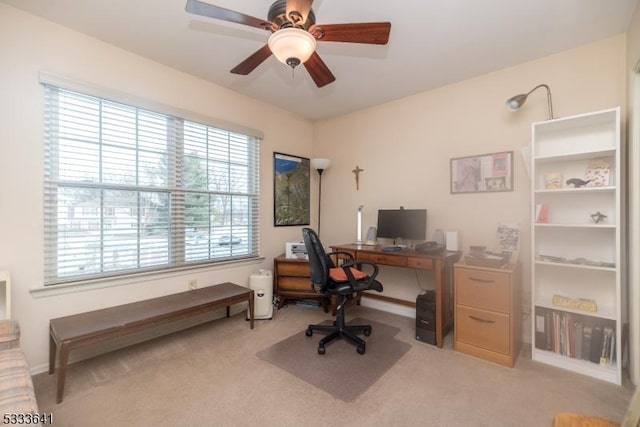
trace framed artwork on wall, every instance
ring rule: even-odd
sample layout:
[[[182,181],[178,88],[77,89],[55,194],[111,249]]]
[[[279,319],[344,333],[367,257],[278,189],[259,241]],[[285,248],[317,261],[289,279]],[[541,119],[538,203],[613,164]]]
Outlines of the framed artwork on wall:
[[[451,165],[450,188],[451,194],[483,192],[490,192],[513,191],[513,151],[455,158],[451,159]]]
[[[274,153],[274,226],[297,226],[310,224],[310,160],[307,158],[275,152]]]

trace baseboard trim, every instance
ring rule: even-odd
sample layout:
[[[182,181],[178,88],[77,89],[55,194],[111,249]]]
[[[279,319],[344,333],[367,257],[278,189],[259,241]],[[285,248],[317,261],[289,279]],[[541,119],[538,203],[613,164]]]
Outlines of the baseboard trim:
[[[391,303],[375,299],[369,298],[362,298],[360,305],[373,308],[383,311],[392,313],[406,317],[415,318],[415,308],[405,306]]]

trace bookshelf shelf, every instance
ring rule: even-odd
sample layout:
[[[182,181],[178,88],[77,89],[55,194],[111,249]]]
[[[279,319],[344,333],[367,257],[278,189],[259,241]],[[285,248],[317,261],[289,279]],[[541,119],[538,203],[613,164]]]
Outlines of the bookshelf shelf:
[[[622,206],[621,177],[623,173],[620,151],[620,108],[616,108],[575,116],[534,123],[532,127],[532,147],[531,170],[532,177],[531,282],[533,359],[542,362],[618,384],[622,381],[620,344],[622,324],[622,262],[623,234],[620,226],[624,223]],[[555,305],[551,302],[554,295],[568,296],[574,300],[591,300],[598,308],[593,312]],[[569,183],[575,179],[586,181],[584,186],[576,188]]]
[[[586,160],[595,158],[604,157],[614,156],[616,152],[616,148],[609,148],[609,149],[586,151],[584,152],[573,152],[565,153],[557,155],[540,155],[535,159],[539,163],[554,163],[570,161],[577,160]],[[557,120],[563,120],[562,118]]]
[[[549,227],[551,228],[555,227],[560,228],[582,228],[603,229],[607,229],[616,230],[616,224],[597,224],[575,223],[573,224],[569,223],[563,224],[565,223],[535,223],[534,225],[537,227]]]
[[[613,305],[606,305],[602,304],[598,305],[596,312],[591,312],[556,306],[552,304],[552,296],[546,297],[539,297],[536,303],[536,307],[560,312],[578,314],[576,315],[588,316],[605,320],[615,320],[617,316],[615,308]]]
[[[549,189],[539,189],[535,190],[535,193],[540,194],[558,194],[564,196],[573,193],[577,194],[584,193],[598,193],[615,192],[615,187],[609,186],[603,187],[587,187],[571,188]]]
[[[549,351],[537,349],[533,349],[532,355],[533,359],[545,363],[552,365],[578,373],[583,374],[613,383],[619,383],[619,372],[618,366],[614,365],[610,366],[604,366],[587,361],[568,357]]]
[[[562,268],[584,270],[590,270],[605,271],[614,273],[617,272],[617,268],[612,267],[594,266],[590,265],[579,264],[556,262],[542,261],[536,260],[535,263],[537,265],[543,265],[557,267]]]

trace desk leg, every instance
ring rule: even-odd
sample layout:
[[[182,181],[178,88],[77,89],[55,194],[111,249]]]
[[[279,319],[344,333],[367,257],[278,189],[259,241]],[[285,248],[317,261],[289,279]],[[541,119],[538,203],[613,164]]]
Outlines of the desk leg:
[[[56,402],[58,403],[62,402],[66,376],[70,347],[70,343],[65,341],[61,343],[60,348],[59,365],[58,369],[57,388],[57,397]]]
[[[437,347],[442,348],[443,346],[443,327],[444,329],[443,318],[443,262],[441,259],[434,259],[434,268],[436,292],[436,343]]]
[[[253,329],[254,327],[254,292],[252,291],[249,296],[249,304],[250,324],[250,328]]]

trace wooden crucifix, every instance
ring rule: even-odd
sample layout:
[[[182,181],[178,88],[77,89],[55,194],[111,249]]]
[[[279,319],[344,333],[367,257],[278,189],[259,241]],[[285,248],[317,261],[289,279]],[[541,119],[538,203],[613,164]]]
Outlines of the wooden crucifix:
[[[364,169],[359,168],[358,164],[355,169],[351,171],[355,174],[356,188],[357,192],[359,189],[359,176],[360,172],[364,171]]]

